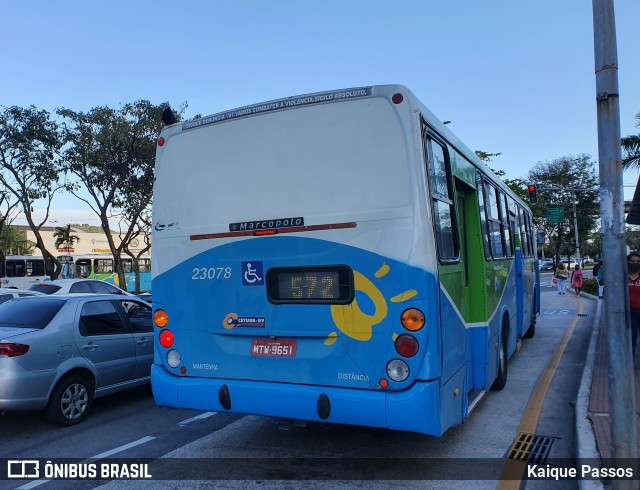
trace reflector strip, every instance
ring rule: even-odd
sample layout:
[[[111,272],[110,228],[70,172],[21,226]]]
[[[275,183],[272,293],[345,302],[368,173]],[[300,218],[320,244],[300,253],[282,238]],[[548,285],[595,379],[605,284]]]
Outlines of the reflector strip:
[[[338,223],[322,225],[318,225],[294,227],[282,228],[274,229],[274,232],[278,234],[314,231],[329,230],[336,229],[355,228],[358,224],[354,222],[349,222],[347,223]],[[247,231],[233,232],[227,232],[210,234],[192,235],[190,236],[190,240],[199,240],[234,237],[249,236],[256,236],[256,230]]]

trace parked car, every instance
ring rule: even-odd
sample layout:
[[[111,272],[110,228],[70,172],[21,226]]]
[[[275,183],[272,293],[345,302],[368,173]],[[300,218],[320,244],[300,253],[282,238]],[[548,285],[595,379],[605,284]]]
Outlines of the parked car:
[[[117,294],[135,296],[111,284],[101,280],[93,279],[59,279],[57,280],[41,282],[30,286],[29,290],[41,292],[47,294],[87,293],[100,294]]]
[[[152,295],[151,291],[145,291],[135,295],[139,298],[149,303],[152,303]]]
[[[139,299],[121,295],[62,295],[53,294],[19,298],[0,304],[0,411],[42,410],[51,422],[64,426],[74,425],[84,420],[89,412],[94,398],[148,383],[154,350],[151,305]]]
[[[555,264],[553,259],[544,259],[539,262],[539,270],[542,271],[553,271],[555,267]]]
[[[45,294],[40,292],[35,291],[18,289],[10,288],[0,288],[0,304],[15,298],[29,296],[40,295]]]

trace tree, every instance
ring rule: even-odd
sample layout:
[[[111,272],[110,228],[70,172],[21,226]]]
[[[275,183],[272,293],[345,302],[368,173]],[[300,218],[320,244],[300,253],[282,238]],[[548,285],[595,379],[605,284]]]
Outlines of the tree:
[[[15,211],[19,203],[11,193],[5,190],[0,190],[0,237],[6,234],[7,231],[10,232],[9,226],[13,220]],[[6,246],[6,242],[3,242],[3,244],[0,248],[0,259],[1,263],[5,263],[5,250],[10,252],[11,248]]]
[[[4,261],[7,255],[23,255],[32,254],[35,248],[35,244],[26,238],[26,232],[15,227],[11,226],[5,226],[0,233],[0,254]]]
[[[36,246],[42,253],[47,274],[53,279],[57,278],[60,271],[60,265],[55,256],[46,249],[40,230],[48,220],[51,204],[54,196],[62,187],[58,180],[61,173],[59,151],[61,146],[57,124],[51,120],[48,112],[34,107],[24,108],[13,106],[4,109],[0,114],[0,182],[9,194],[13,196],[17,202],[36,238]],[[45,200],[45,216],[39,221],[33,216],[34,204],[38,200]]]
[[[65,171],[77,180],[68,185],[68,190],[85,203],[97,214],[114,258],[119,285],[126,289],[121,254],[138,235],[140,217],[151,204],[157,136],[162,128],[162,111],[169,104],[153,105],[149,101],[141,100],[113,109],[105,106],[94,108],[85,113],[62,108],[57,111],[64,119],[64,141],[67,145],[64,152]],[[117,231],[122,241],[117,247],[112,236],[112,231]],[[117,230],[112,229],[111,220],[117,220]]]
[[[636,169],[640,168],[640,133],[637,135],[631,135],[621,138],[621,144],[623,152],[623,157],[622,164],[624,169]],[[636,123],[636,127],[640,127],[640,111],[635,117],[637,121]]]
[[[573,195],[576,199],[578,233],[580,241],[580,248],[585,250],[587,241],[592,235],[600,215],[598,200],[598,178],[595,171],[595,164],[587,154],[574,156],[570,155],[558,158],[552,161],[538,162],[530,171],[528,175],[529,182],[535,182],[538,187],[538,203],[533,209],[543,210],[549,207],[561,207],[565,209],[565,221],[561,223],[546,223],[546,217],[541,212],[533,214],[537,228],[544,227],[546,235],[551,237],[551,242],[557,260],[562,255],[570,255],[575,252],[572,212],[573,212]],[[592,189],[572,192],[567,189]]]
[[[64,245],[66,249],[72,248],[75,242],[79,242],[80,240],[79,236],[72,234],[71,225],[69,224],[65,227],[56,227],[53,236],[56,238],[55,243],[56,250],[57,249]]]

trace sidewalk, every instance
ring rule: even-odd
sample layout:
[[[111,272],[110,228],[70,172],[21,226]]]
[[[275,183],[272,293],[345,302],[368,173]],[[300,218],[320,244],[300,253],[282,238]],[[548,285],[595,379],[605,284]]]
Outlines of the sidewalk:
[[[577,459],[605,459],[611,457],[611,445],[610,416],[608,393],[608,365],[606,347],[606,326],[604,322],[604,302],[590,295],[593,300],[598,301],[594,323],[594,330],[585,364],[585,368],[576,407],[577,449]],[[639,442],[638,455],[640,453],[640,361],[636,358],[634,365],[636,408],[637,438]],[[603,488],[602,481],[581,481],[581,488]]]

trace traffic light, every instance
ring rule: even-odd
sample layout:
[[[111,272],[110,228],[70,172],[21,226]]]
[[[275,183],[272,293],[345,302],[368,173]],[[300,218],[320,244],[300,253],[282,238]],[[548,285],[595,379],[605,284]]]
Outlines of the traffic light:
[[[537,203],[536,186],[532,184],[528,184],[529,199],[532,204],[536,204]]]

